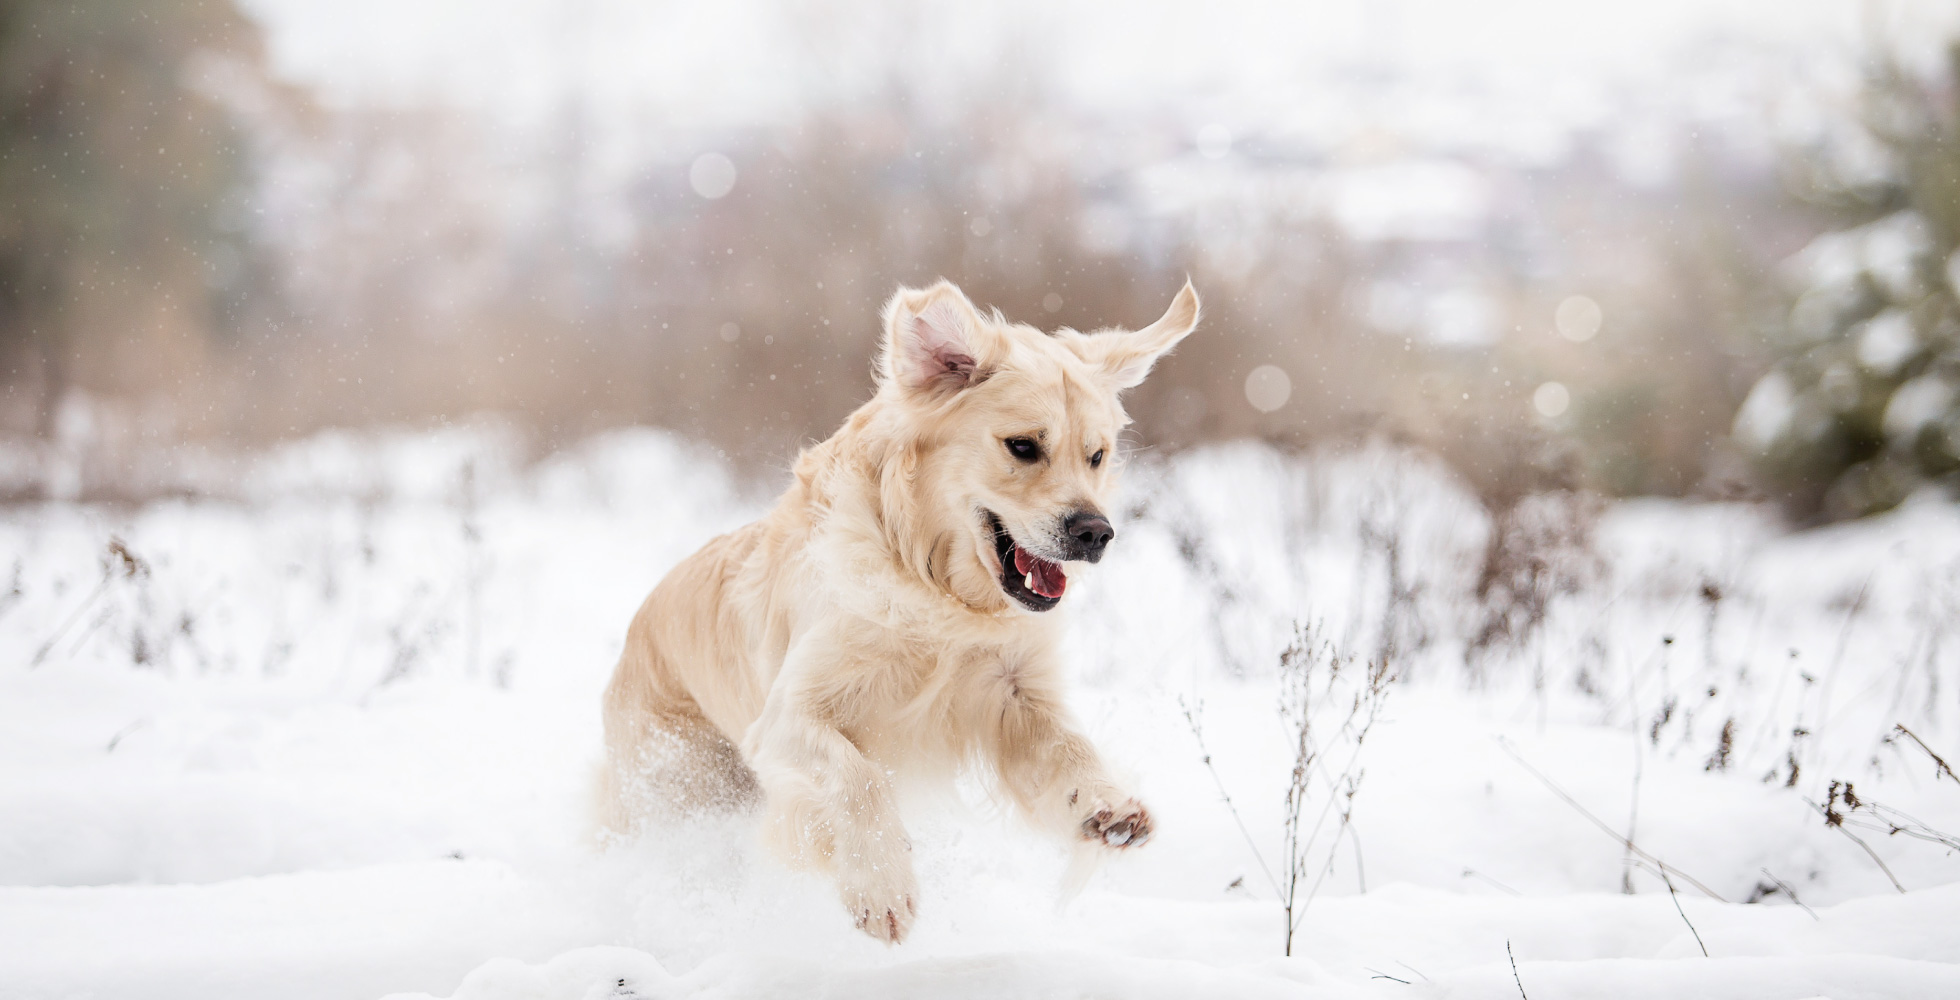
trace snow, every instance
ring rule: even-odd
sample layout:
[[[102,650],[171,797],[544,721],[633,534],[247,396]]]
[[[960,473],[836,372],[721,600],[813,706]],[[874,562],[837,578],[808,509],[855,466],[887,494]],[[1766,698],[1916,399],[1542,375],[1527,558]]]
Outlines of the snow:
[[[1483,612],[1469,596],[1491,526],[1478,504],[1435,461],[1380,445],[1289,456],[1250,443],[1133,460],[1112,557],[1071,589],[1077,713],[1162,823],[1150,847],[1105,864],[1078,896],[1063,898],[1068,857],[999,813],[977,788],[908,790],[905,810],[925,893],[915,937],[889,950],[853,930],[824,881],[783,869],[755,845],[750,817],[701,818],[610,849],[594,841],[587,796],[598,751],[598,699],[631,612],[664,570],[713,535],[757,514],[777,484],[750,485],[706,450],[658,431],[615,432],[535,461],[493,426],[428,433],[339,433],[208,466],[237,471],[228,499],[8,507],[0,521],[0,772],[0,995],[192,997],[1024,996],[1483,997],[1531,997],[1948,997],[1960,994],[1960,861],[1940,845],[1846,821],[1892,874],[1816,811],[1834,779],[1939,831],[1960,831],[1960,788],[1892,730],[1901,723],[1953,760],[1960,717],[1960,511],[1931,496],[1869,521],[1788,535],[1754,506],[1645,500],[1608,505],[1594,528],[1595,552],[1545,551],[1575,581],[1525,643],[1468,653]],[[1331,874],[1306,909],[1290,958],[1274,890],[1239,829],[1276,862],[1290,756],[1276,707],[1276,655],[1301,620],[1362,658],[1378,652],[1390,606],[1402,680],[1364,746],[1352,837],[1322,841]],[[1677,871],[1678,896],[1559,792]],[[1204,765],[1184,709],[1198,717],[1216,775]]]

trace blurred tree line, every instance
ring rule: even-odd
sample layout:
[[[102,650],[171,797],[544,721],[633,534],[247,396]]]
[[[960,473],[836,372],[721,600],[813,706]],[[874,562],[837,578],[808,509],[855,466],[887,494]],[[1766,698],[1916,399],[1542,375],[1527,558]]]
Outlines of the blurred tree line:
[[[1805,517],[1844,518],[1889,509],[1922,484],[1954,484],[1960,467],[1960,232],[1960,40],[1946,49],[1946,72],[1929,77],[1909,71],[1896,56],[1873,59],[1862,88],[1857,148],[1870,154],[1853,158],[1813,149],[1797,161],[1796,187],[1835,216],[1840,227],[1815,241],[1797,260],[1799,293],[1777,345],[1783,356],[1753,389],[1737,419],[1737,436],[1751,449],[1765,476],[1788,506]]]
[[[1350,435],[1387,435],[1436,450],[1501,514],[1543,490],[1732,495],[1749,492],[1738,454],[1768,454],[1757,479],[1799,510],[1825,509],[1826,469],[1873,460],[1853,428],[1763,450],[1730,444],[1737,407],[1772,364],[1794,395],[1884,309],[1868,303],[1831,312],[1830,331],[1780,362],[1811,296],[1792,313],[1777,267],[1822,232],[1947,199],[1918,262],[1918,304],[1952,292],[1935,271],[1953,247],[1952,194],[1938,195],[1930,167],[1830,197],[1740,162],[1713,139],[1687,143],[1670,183],[1630,183],[1587,141],[1557,167],[1475,163],[1493,193],[1487,221],[1469,236],[1360,239],[1285,195],[1306,171],[1387,163],[1397,152],[1302,153],[1252,135],[1232,146],[1222,196],[1164,209],[1144,172],[1223,169],[1175,126],[1093,120],[1057,101],[1026,62],[931,102],[898,65],[874,99],[816,106],[791,127],[678,134],[649,119],[623,122],[569,91],[547,132],[522,139],[458,110],[413,106],[324,108],[268,77],[256,27],[225,0],[0,1],[0,432],[90,454],[77,495],[145,494],[172,487],[132,481],[133,453],[167,440],[259,443],[331,426],[433,423],[490,411],[521,421],[543,449],[621,423],[659,423],[707,441],[754,470],[773,472],[867,397],[878,307],[895,285],[949,277],[1011,318],[1045,327],[1143,324],[1189,274],[1205,296],[1204,329],[1130,400],[1139,438],[1163,449],[1250,435],[1295,447]],[[1952,174],[1952,103],[1899,78],[1885,134]],[[1438,341],[1390,306],[1411,294],[1439,302],[1465,290],[1484,336]],[[1279,406],[1252,406],[1246,379],[1261,365],[1280,368],[1291,389]],[[706,192],[690,175],[705,150],[735,166],[733,187]],[[1561,329],[1560,311],[1578,298],[1597,311],[1584,337]],[[1900,303],[1926,345],[1949,313]],[[1917,353],[1887,375],[1901,386],[1938,367]],[[86,400],[88,433],[67,441],[60,417]],[[15,496],[63,492],[5,483]]]

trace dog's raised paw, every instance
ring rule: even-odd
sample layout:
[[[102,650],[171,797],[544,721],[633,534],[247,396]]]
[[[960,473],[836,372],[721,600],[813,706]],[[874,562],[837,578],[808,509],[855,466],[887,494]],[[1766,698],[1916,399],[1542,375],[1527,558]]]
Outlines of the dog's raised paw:
[[[853,914],[857,928],[877,940],[889,945],[900,944],[910,931],[916,916],[916,903],[912,895],[906,895],[896,902],[885,906],[861,906],[855,909]]]
[[[1081,829],[1084,839],[1117,849],[1142,846],[1152,835],[1152,823],[1147,809],[1133,798],[1117,806],[1103,805],[1083,821]]]

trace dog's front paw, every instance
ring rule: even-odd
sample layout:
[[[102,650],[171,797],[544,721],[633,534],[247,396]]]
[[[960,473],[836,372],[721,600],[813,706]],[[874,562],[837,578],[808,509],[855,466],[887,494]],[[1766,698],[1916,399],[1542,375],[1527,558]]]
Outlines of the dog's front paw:
[[[1152,834],[1152,821],[1147,809],[1132,797],[1115,806],[1100,802],[1080,825],[1083,839],[1117,849],[1142,846]]]
[[[916,917],[918,892],[915,879],[908,870],[900,879],[888,880],[846,881],[840,884],[840,894],[847,910],[852,916],[857,927],[873,938],[888,945],[900,944],[911,930]]]

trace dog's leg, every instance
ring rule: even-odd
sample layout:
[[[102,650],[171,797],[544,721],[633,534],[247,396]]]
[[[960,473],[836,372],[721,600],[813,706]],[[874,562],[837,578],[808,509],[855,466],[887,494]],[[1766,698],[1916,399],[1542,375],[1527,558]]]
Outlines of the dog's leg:
[[[667,820],[746,811],[760,798],[755,776],[732,743],[690,704],[635,718],[626,732],[608,735],[608,749],[602,785],[602,828],[615,835],[636,835],[649,820]]]
[[[891,945],[903,940],[915,920],[918,895],[909,842],[896,811],[887,774],[834,725],[820,706],[835,701],[836,692],[818,693],[816,678],[835,679],[845,671],[819,667],[806,644],[791,654],[744,746],[762,787],[766,808],[765,831],[773,846],[789,859],[833,871],[843,903],[862,931]]]
[[[1111,778],[1094,746],[1078,731],[1057,689],[1027,672],[1016,672],[1000,696],[994,723],[982,736],[1001,792],[1021,810],[1031,824],[1073,842],[1120,850],[1143,845],[1153,833],[1150,812]]]

